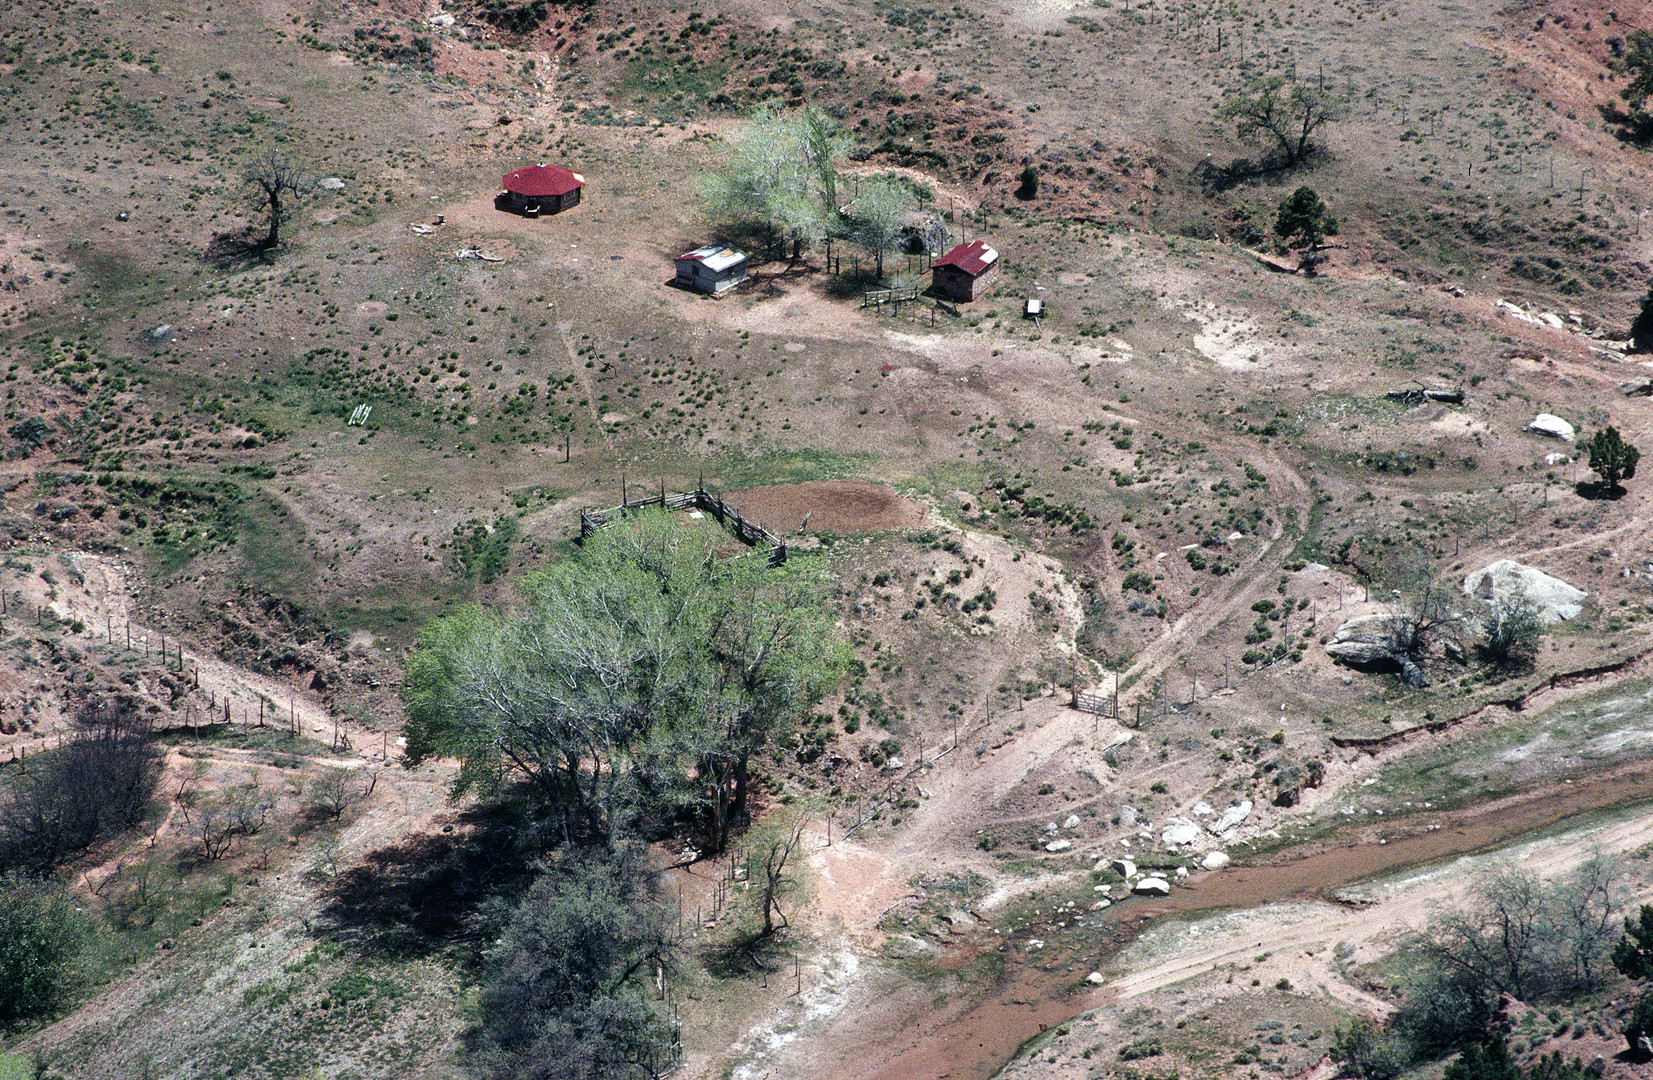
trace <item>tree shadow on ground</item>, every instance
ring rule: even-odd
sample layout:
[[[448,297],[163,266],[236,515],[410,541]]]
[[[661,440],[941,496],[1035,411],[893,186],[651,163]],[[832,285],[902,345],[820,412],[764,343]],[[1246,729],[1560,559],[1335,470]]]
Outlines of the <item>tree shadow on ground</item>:
[[[1599,501],[1611,501],[1619,499],[1626,493],[1626,489],[1621,485],[1609,485],[1600,481],[1580,481],[1575,484],[1575,494],[1588,500]]]
[[[1302,169],[1312,168],[1331,157],[1323,148],[1311,147],[1304,155],[1293,159],[1277,148],[1269,150],[1255,159],[1237,158],[1224,165],[1219,165],[1209,158],[1205,159],[1194,171],[1206,195],[1217,194],[1233,189],[1248,180],[1264,177],[1280,177]]]
[[[1653,144],[1653,117],[1643,113],[1633,114],[1627,110],[1621,109],[1610,102],[1597,104],[1597,112],[1619,141],[1644,149]]]
[[[730,940],[711,943],[700,951],[700,959],[708,974],[717,979],[738,979],[761,973],[773,976],[784,970],[793,953],[784,931],[766,936],[755,930],[737,932]]]
[[[265,234],[257,228],[249,227],[238,230],[222,232],[214,235],[204,254],[205,260],[220,269],[237,270],[273,263],[276,249],[265,246]]]
[[[367,954],[406,959],[429,956],[455,944],[480,938],[486,925],[491,901],[512,899],[531,883],[535,845],[521,840],[534,831],[526,826],[521,807],[509,802],[467,809],[451,832],[416,834],[371,853],[359,864],[339,875],[323,893],[324,906],[318,918],[333,939]]]

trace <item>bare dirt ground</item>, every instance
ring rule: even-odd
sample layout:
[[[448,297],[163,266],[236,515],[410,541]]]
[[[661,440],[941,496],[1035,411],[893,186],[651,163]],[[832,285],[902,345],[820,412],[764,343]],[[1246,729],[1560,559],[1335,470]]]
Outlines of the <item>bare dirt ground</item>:
[[[727,492],[724,497],[751,519],[766,524],[779,533],[821,531],[856,533],[915,526],[924,522],[925,510],[922,504],[903,498],[888,486],[859,481],[814,481],[793,485],[777,485]]]

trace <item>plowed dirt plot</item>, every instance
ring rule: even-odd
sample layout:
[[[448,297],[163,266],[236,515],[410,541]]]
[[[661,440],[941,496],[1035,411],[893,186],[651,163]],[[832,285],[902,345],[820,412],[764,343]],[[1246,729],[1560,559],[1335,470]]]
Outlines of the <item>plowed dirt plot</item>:
[[[919,525],[924,519],[924,507],[918,502],[904,498],[888,486],[865,481],[846,480],[842,481],[814,481],[795,484],[763,486],[726,493],[724,497],[748,519],[762,524],[776,533],[791,534],[809,514],[807,531],[852,533]]]

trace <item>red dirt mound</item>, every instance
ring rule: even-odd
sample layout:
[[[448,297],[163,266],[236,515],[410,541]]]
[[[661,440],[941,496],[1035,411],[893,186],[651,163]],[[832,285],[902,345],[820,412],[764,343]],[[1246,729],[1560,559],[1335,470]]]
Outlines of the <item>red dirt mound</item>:
[[[797,530],[805,515],[810,515],[806,531],[859,532],[916,525],[923,521],[924,509],[920,503],[902,497],[888,486],[860,480],[842,480],[766,486],[728,492],[723,496],[749,519],[761,523],[778,534],[789,535]]]

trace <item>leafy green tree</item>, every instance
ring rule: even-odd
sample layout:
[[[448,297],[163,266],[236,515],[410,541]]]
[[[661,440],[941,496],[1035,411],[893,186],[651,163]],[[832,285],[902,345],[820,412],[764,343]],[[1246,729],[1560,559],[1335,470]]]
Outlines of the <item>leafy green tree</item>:
[[[1467,1045],[1460,1055],[1446,1067],[1443,1080],[1523,1080],[1522,1074],[1510,1056],[1508,1048],[1503,1038],[1493,1037],[1482,1043]]]
[[[1628,123],[1629,135],[1632,140],[1644,143],[1653,135],[1653,110],[1648,109],[1648,99],[1653,96],[1653,36],[1643,30],[1635,30],[1626,37],[1626,52],[1622,60],[1623,67],[1631,76],[1630,82],[1619,93],[1629,106]]]
[[[715,218],[755,220],[790,237],[794,262],[801,257],[804,246],[815,237],[839,232],[837,164],[848,150],[849,139],[835,120],[813,105],[797,113],[785,113],[770,105],[753,112],[749,125],[732,150],[729,164],[721,171],[703,178],[700,185],[703,204]]]
[[[1625,935],[1615,946],[1612,955],[1612,963],[1619,972],[1628,978],[1639,981],[1653,981],[1653,905],[1642,904],[1636,921],[1626,916],[1624,920]]]
[[[891,177],[876,177],[862,184],[860,192],[846,210],[849,240],[875,258],[875,278],[883,280],[885,254],[898,250],[912,209],[911,191],[905,184]]]
[[[486,962],[487,972],[480,1000],[481,1028],[477,1057],[485,1075],[502,1080],[598,1080],[659,1075],[674,1056],[675,1036],[667,1016],[650,991],[672,965],[671,938],[665,909],[656,894],[645,851],[623,845],[610,851],[568,853],[539,878],[513,909]]]
[[[1367,1017],[1357,1017],[1348,1025],[1336,1029],[1329,1053],[1332,1060],[1341,1066],[1339,1075],[1357,1077],[1363,1080],[1391,1080],[1405,1070],[1409,1062],[1404,1046],[1391,1034]]]
[[[1643,1045],[1643,1039],[1653,1040],[1653,992],[1645,991],[1639,999],[1623,1029],[1630,1051],[1644,1059],[1647,1053]]]
[[[1623,440],[1616,428],[1610,425],[1595,433],[1586,445],[1589,453],[1589,467],[1601,477],[1603,487],[1610,493],[1620,489],[1620,481],[1634,477],[1639,459],[1639,449]]]
[[[52,1008],[75,983],[77,962],[91,937],[91,926],[61,890],[46,882],[13,872],[0,875],[0,1031]]]
[[[530,782],[565,839],[606,842],[643,815],[697,814],[707,822],[711,849],[722,850],[730,822],[746,811],[750,758],[795,724],[839,666],[842,657],[810,571],[796,564],[772,570],[763,558],[725,558],[726,536],[715,524],[682,525],[669,514],[653,513],[630,518],[589,538],[578,555],[520,583],[521,606],[507,612],[471,607],[429,625],[409,663],[403,691],[409,708],[407,764],[447,755],[461,761],[452,794],[493,794],[515,779]]]
[[[1624,935],[1614,947],[1611,958],[1614,967],[1626,977],[1642,983],[1653,982],[1653,905],[1642,904],[1635,920],[1627,917],[1623,921]],[[1644,991],[1624,1029],[1631,1052],[1637,1051],[1642,1036],[1653,1036],[1653,991]]]
[[[1279,76],[1251,80],[1243,88],[1229,94],[1218,108],[1219,117],[1236,123],[1237,134],[1242,138],[1249,138],[1261,132],[1273,137],[1285,166],[1295,165],[1310,154],[1314,133],[1339,114],[1335,103],[1307,83],[1289,82]]]
[[[1404,1048],[1406,1061],[1434,1059],[1483,1036],[1495,1010],[1495,997],[1487,981],[1476,972],[1451,969],[1428,963],[1414,966],[1406,983],[1404,1000],[1390,1021],[1389,1028],[1398,1045]]]
[[[1029,163],[1023,167],[1018,177],[1019,185],[1016,195],[1021,199],[1030,200],[1036,197],[1039,189],[1040,178],[1038,170],[1033,164]]]
[[[1327,214],[1325,204],[1313,189],[1303,185],[1281,202],[1274,228],[1275,234],[1293,248],[1312,250],[1319,247],[1327,235],[1335,235],[1339,229],[1337,219]]]

